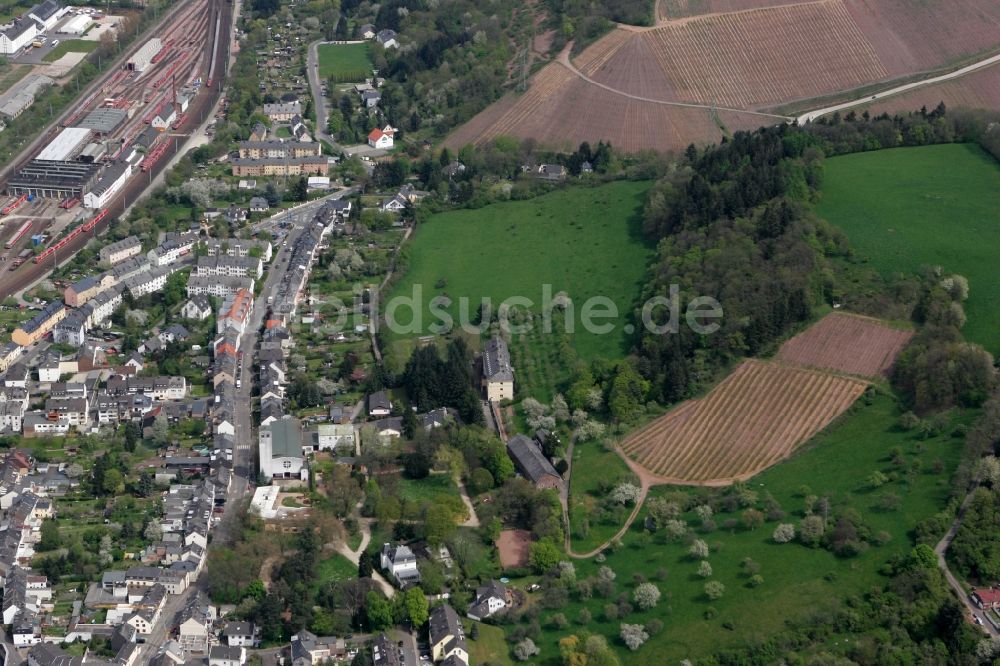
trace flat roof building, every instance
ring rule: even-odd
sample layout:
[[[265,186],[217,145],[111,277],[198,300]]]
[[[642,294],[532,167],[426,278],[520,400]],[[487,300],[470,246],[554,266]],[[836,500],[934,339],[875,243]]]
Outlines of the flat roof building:
[[[77,123],[77,127],[92,129],[96,134],[103,135],[107,135],[112,133],[126,121],[128,117],[128,112],[122,109],[108,108],[98,108],[87,114],[82,120]]]
[[[86,145],[92,133],[92,129],[81,127],[66,127],[37,155],[36,159],[40,160],[63,161],[70,159],[76,156],[80,149]]]
[[[70,161],[48,161],[35,159],[31,161],[16,174],[8,180],[7,186],[8,194],[15,195],[27,194],[50,198],[82,197],[85,192],[90,190],[98,177],[99,165]]]
[[[0,113],[9,118],[16,118],[34,103],[36,97],[40,91],[54,83],[53,79],[45,75],[31,74],[22,79],[0,96]]]

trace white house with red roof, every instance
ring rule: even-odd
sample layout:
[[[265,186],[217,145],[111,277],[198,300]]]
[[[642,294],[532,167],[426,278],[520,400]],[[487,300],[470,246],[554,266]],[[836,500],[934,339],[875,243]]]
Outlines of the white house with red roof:
[[[394,136],[397,130],[387,124],[383,129],[374,128],[368,136],[368,144],[372,147],[378,149],[385,149],[392,148],[394,143]]]

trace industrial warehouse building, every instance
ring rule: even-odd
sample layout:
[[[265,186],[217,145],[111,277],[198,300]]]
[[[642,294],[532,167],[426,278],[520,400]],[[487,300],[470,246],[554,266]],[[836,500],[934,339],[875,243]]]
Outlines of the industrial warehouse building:
[[[83,197],[84,193],[90,191],[99,176],[99,165],[70,161],[45,161],[36,159],[31,161],[7,182],[7,193],[13,195],[29,194],[41,197],[52,198]]]
[[[96,134],[100,136],[106,136],[112,133],[120,127],[128,119],[128,112],[122,109],[108,108],[99,108],[90,112],[80,121],[75,126],[90,129]]]
[[[38,94],[45,88],[52,85],[54,81],[50,77],[43,75],[30,74],[13,86],[0,97],[0,113],[9,118],[16,118],[33,104]]]
[[[67,34],[82,35],[94,22],[90,16],[85,14],[78,14],[62,25],[59,31],[61,33]]]
[[[15,19],[8,28],[0,33],[0,54],[9,55],[15,54],[32,42],[38,33],[38,24],[33,20],[29,18]]]
[[[91,129],[76,127],[66,127],[38,155],[35,159],[49,161],[64,161],[74,158],[88,142],[92,133]]]
[[[83,200],[84,207],[94,209],[104,207],[121,188],[132,173],[131,166],[126,160],[108,165],[93,188],[84,195]]]
[[[162,48],[162,43],[160,39],[154,37],[144,44],[127,62],[127,69],[142,73],[151,63],[153,57],[157,55]]]
[[[39,31],[47,31],[52,29],[58,22],[69,10],[67,7],[63,7],[60,3],[55,0],[45,0],[30,9],[27,14],[29,18],[34,19],[39,25]]]

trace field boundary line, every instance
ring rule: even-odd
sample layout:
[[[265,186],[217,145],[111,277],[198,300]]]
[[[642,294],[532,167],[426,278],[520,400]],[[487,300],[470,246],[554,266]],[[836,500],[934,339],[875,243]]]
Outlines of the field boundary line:
[[[624,92],[590,78],[574,66],[569,56],[573,41],[570,41],[555,61],[586,82],[620,96],[638,101],[676,107],[702,109],[710,111],[724,111],[732,113],[743,114],[779,120],[786,122],[794,121],[794,117],[759,111],[755,111],[730,107],[686,102],[671,101],[644,97]]]

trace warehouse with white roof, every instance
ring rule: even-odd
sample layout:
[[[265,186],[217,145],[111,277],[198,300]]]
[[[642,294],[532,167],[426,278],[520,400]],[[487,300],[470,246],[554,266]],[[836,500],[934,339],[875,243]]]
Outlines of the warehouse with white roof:
[[[143,72],[151,63],[152,59],[162,48],[162,41],[158,38],[152,38],[141,47],[128,61],[127,68],[137,72]]]
[[[90,16],[85,14],[77,14],[62,25],[59,31],[61,33],[79,35],[83,34],[94,22]]]
[[[76,156],[83,147],[88,143],[92,133],[91,129],[79,127],[67,127],[60,132],[53,141],[48,144],[35,159],[41,160],[62,161],[69,160]]]

